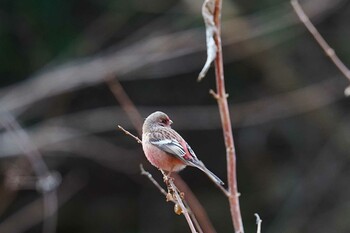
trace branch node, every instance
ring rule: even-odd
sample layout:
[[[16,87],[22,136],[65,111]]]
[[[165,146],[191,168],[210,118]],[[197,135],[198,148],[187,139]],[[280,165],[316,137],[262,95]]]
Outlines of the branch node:
[[[209,91],[209,95],[210,93],[213,97],[214,98],[217,100],[221,99],[220,98],[219,96],[214,90],[210,89]]]
[[[327,48],[325,52],[326,52],[327,56],[331,57],[335,55],[335,53],[334,49],[330,48]]]
[[[234,148],[231,146],[229,147],[227,147],[226,150],[227,153],[230,153],[234,152]]]
[[[350,95],[350,86],[349,86],[345,89],[344,94],[345,92],[345,96],[349,97]]]

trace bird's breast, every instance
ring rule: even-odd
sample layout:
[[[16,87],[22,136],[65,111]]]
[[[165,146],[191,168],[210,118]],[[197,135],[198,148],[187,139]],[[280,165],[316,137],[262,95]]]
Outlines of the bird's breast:
[[[181,160],[172,155],[171,155],[155,146],[145,141],[142,146],[146,157],[152,165],[160,169],[167,171],[178,171],[182,169],[186,166]]]

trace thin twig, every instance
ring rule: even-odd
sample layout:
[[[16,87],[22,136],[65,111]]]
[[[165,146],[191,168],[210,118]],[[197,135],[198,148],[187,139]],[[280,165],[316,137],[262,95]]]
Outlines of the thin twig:
[[[148,171],[145,171],[142,164],[140,164],[141,175],[145,175],[158,189],[164,196],[167,196],[167,193],[160,185],[153,177]]]
[[[329,45],[318,31],[314,25],[313,25],[308,16],[307,16],[297,0],[291,0],[291,4],[299,18],[321,47],[324,51],[326,54],[341,72],[350,82],[350,71],[339,58],[336,54],[334,50]],[[345,95],[350,95],[349,91],[350,85],[345,91]]]
[[[182,212],[185,217],[188,224],[190,228],[192,233],[197,233],[197,230],[196,230],[191,218],[187,209],[182,201],[182,200],[179,194],[175,189],[176,186],[175,185],[171,179],[169,182],[169,183],[174,190],[175,197],[177,201],[181,208]]]
[[[257,213],[254,214],[256,218],[257,229],[257,233],[261,233],[261,225],[262,221],[260,217]]]
[[[58,207],[57,200],[57,194],[56,190],[60,182],[60,177],[58,173],[51,173],[45,163],[43,159],[41,154],[37,148],[31,141],[28,135],[24,129],[20,125],[15,118],[11,115],[7,113],[3,113],[0,118],[0,123],[10,132],[17,144],[19,146],[30,162],[33,169],[38,179],[36,187],[38,191],[42,192],[43,198],[43,233],[52,233],[56,232],[57,218],[56,212]]]
[[[174,178],[175,185],[181,190],[185,193],[185,198],[184,203],[189,207],[188,209],[196,227],[196,229],[200,232],[202,232],[202,228],[205,229],[205,233],[216,233],[216,231],[209,218],[206,212],[206,211],[190,188],[187,185],[181,178],[178,174],[174,173],[172,175]],[[192,217],[192,213],[193,214],[197,217],[195,218]],[[196,222],[197,218],[199,223]]]
[[[126,134],[132,137],[140,144],[142,144],[142,142],[139,138],[123,128],[122,126],[118,125],[119,130],[120,129]]]
[[[153,177],[152,174],[145,170],[144,169],[142,164],[140,164],[140,166],[141,174],[146,176],[158,189],[167,199],[167,201],[170,201],[174,203],[175,205],[178,202],[173,199],[172,198],[168,199],[168,194]],[[184,205],[188,212],[195,226],[199,233],[201,233],[203,232],[200,225],[195,216],[189,207],[189,206],[186,201],[187,200],[183,200]],[[184,183],[181,179],[180,182]],[[209,231],[212,232],[216,232],[214,231]],[[178,190],[177,187],[176,190]],[[209,226],[211,226],[210,223]],[[205,215],[205,210],[204,213]],[[198,201],[197,199],[196,201]]]
[[[140,136],[142,134],[141,130],[142,126],[142,117],[132,101],[129,97],[120,83],[117,79],[107,78],[106,82],[109,88],[115,97],[118,101],[130,120],[134,127],[137,131]]]
[[[167,185],[168,189],[168,195],[170,194],[172,198],[176,200],[176,204],[178,204],[181,210],[181,213],[184,215],[187,222],[189,226],[192,233],[197,233],[196,229],[190,216],[187,208],[183,202],[183,197],[178,193],[180,192],[174,183],[173,178],[167,176],[167,175],[163,170],[159,170],[162,172],[164,180]]]

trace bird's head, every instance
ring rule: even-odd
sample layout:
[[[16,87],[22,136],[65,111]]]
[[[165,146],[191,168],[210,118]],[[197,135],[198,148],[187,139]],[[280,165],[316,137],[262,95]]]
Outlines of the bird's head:
[[[155,127],[171,127],[172,122],[173,123],[168,116],[168,115],[160,111],[156,111],[148,116],[145,120],[143,126],[143,132],[145,132]]]

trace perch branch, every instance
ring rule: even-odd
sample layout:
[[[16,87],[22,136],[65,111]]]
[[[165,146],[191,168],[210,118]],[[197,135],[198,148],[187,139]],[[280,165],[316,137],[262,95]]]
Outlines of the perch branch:
[[[173,200],[176,202],[175,206],[175,211],[178,215],[179,214],[183,213],[192,233],[197,233],[187,208],[183,202],[184,197],[184,193],[180,192],[174,183],[174,179],[166,175],[164,171],[160,170],[161,171],[163,175],[164,181],[166,183],[168,190],[167,199],[169,200]],[[178,208],[177,210],[176,208],[177,206]]]
[[[140,164],[141,175],[145,175],[158,189],[164,196],[167,196],[167,193],[160,185],[153,177],[148,171],[145,171],[142,164]]]
[[[320,46],[335,65],[348,80],[350,81],[350,71],[339,58],[336,54],[334,50],[329,45],[318,31],[314,25],[313,25],[308,16],[307,16],[297,0],[291,0],[291,4],[299,18]],[[349,96],[350,94],[350,85],[345,91],[345,95]]]
[[[185,197],[184,202],[195,225],[197,230],[201,233],[203,232],[201,228],[205,229],[205,233],[216,233],[216,231],[211,223],[207,214],[206,211],[192,191],[176,172],[172,174],[175,184],[182,192],[186,194]]]
[[[168,197],[168,194],[161,186],[153,177],[148,171],[145,171],[142,164],[140,164],[140,166],[141,174],[146,176],[158,189],[165,197]],[[183,200],[185,206],[188,211],[191,218],[196,228],[199,232],[200,233],[202,233],[202,230],[200,225],[190,208],[186,201],[187,200]],[[177,202],[172,198],[167,198],[167,201],[171,201],[175,204],[177,204]],[[210,232],[215,232],[215,230],[210,230]],[[208,227],[212,227],[209,223]],[[184,183],[181,179],[180,182]],[[192,194],[191,191],[190,193]],[[205,215],[205,210],[204,213]]]

